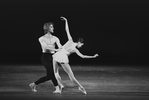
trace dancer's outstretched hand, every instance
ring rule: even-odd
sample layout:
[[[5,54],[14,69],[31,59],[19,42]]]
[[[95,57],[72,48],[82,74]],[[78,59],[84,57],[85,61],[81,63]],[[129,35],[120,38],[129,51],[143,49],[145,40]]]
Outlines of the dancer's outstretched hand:
[[[100,55],[96,54],[95,53],[94,58],[99,56]]]
[[[60,17],[62,21],[63,20],[68,20],[64,17]]]

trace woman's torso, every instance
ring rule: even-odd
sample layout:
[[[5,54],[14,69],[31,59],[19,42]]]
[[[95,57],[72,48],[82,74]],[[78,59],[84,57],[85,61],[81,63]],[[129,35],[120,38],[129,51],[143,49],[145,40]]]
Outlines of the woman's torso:
[[[67,41],[63,46],[63,50],[64,48],[68,53],[69,51],[69,54],[74,52],[74,51],[76,47],[76,42],[75,44],[72,40],[70,41],[71,40]]]

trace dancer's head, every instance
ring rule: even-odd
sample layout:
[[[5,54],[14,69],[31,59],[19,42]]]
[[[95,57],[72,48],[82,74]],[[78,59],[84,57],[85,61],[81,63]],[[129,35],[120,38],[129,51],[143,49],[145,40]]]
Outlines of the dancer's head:
[[[45,33],[49,33],[47,32],[53,33],[54,31],[54,26],[53,28],[54,24],[51,22],[47,23],[45,23],[43,27]]]
[[[78,49],[79,48],[83,46],[84,45],[83,40],[83,38],[79,38],[77,44]]]

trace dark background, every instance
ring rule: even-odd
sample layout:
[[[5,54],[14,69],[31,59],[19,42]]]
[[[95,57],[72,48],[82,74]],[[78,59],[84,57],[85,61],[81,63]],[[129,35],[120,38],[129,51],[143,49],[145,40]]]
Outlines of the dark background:
[[[70,63],[73,64],[128,64],[135,64],[148,65],[149,47],[149,41],[148,37],[149,29],[149,6],[148,8],[149,2],[148,0],[1,0],[0,3],[0,63],[3,64],[21,64],[40,63],[41,49],[38,40],[40,36],[44,35],[43,28],[43,24],[52,21],[54,24],[55,31],[54,33],[60,40],[63,45],[67,40],[66,34],[64,28],[64,22],[60,20],[61,15],[67,18],[69,25],[71,34],[75,41],[81,36],[84,40],[85,45],[79,49],[83,54],[93,55],[97,52],[100,56],[95,59],[83,59],[74,54],[70,55]]]

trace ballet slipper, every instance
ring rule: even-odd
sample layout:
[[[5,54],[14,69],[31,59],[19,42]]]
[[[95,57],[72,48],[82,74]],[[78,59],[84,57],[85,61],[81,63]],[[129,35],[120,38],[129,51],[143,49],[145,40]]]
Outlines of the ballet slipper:
[[[29,84],[30,87],[33,92],[37,92],[36,87],[37,86],[33,83]]]
[[[60,90],[56,90],[53,92],[54,94],[57,93],[61,94],[61,91]]]
[[[79,90],[85,94],[87,94],[86,90],[82,87],[79,87]]]

